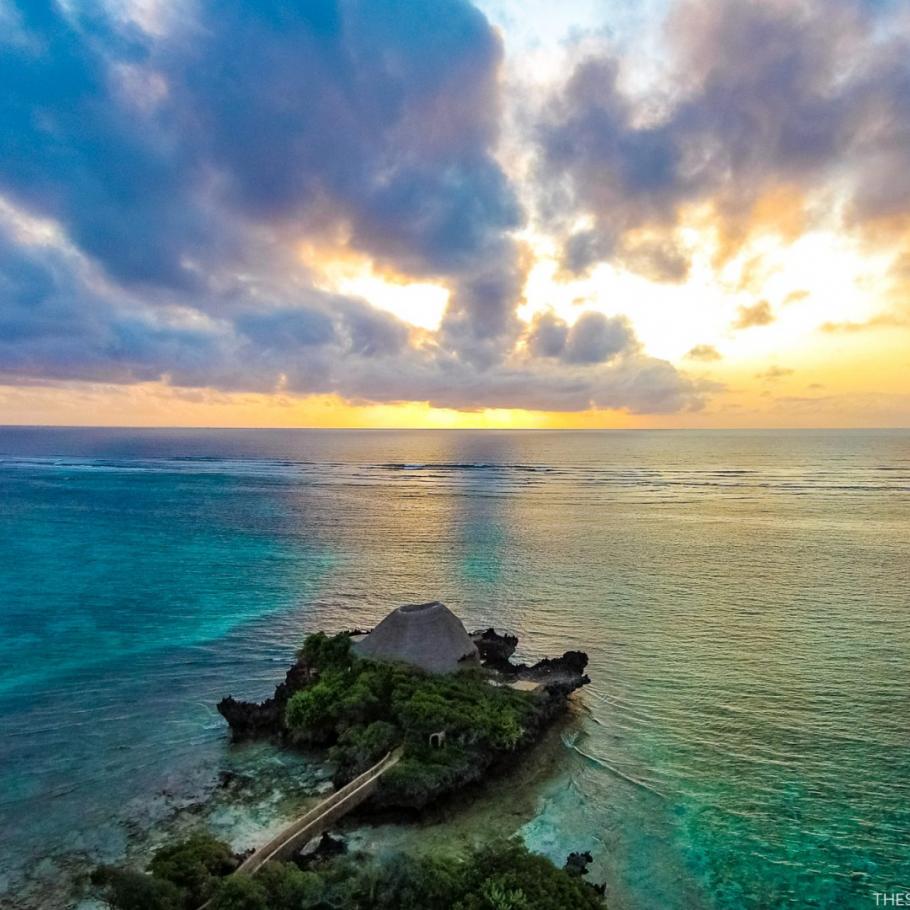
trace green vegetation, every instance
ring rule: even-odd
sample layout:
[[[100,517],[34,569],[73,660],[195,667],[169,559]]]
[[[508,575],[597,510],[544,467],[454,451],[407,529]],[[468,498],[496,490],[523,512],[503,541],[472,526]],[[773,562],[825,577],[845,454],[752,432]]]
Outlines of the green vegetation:
[[[407,665],[363,660],[352,654],[349,635],[328,636],[320,633],[307,637],[301,652],[306,685],[287,700],[283,727],[293,743],[327,746],[336,765],[336,784],[352,779],[399,745],[404,749],[401,760],[386,773],[374,798],[388,806],[421,807],[439,795],[478,778],[491,763],[534,738],[552,707],[550,699],[492,684],[489,674],[474,668],[447,675],[430,675]],[[116,910],[195,910],[209,900],[211,910],[506,910],[583,910],[603,907],[599,892],[581,879],[576,862],[561,870],[516,842],[500,843],[461,857],[444,854],[416,857],[398,856],[382,864],[365,855],[338,857],[304,870],[293,864],[271,863],[253,877],[231,874],[239,863],[227,846],[204,834],[158,850],[146,874],[103,867],[92,877],[100,895]],[[430,747],[430,735],[444,732],[444,745]]]
[[[598,892],[578,875],[556,867],[545,858],[530,853],[520,842],[510,841],[481,848],[462,858],[446,855],[418,857],[398,856],[383,864],[361,855],[332,860],[309,872],[290,864],[270,864],[253,878],[242,875],[206,880],[205,893],[214,895],[210,910],[427,910],[602,910],[604,904]],[[186,870],[196,868],[200,853],[199,839],[160,850],[151,864],[151,875],[106,869],[98,878],[105,899],[118,910],[177,910],[196,906],[198,880],[192,875],[186,887],[174,879],[184,880]],[[210,846],[226,847],[206,838]],[[223,855],[214,849],[208,856]]]
[[[96,871],[92,878],[93,883],[112,895],[111,904],[123,910],[193,910],[212,897],[224,877],[236,869],[238,862],[227,845],[206,834],[199,834],[181,842],[163,847],[157,851],[150,865],[151,876],[110,867],[103,867]]]
[[[94,872],[91,881],[112,907],[122,910],[182,910],[184,905],[181,891],[172,884],[142,873],[110,867],[102,867]]]
[[[375,662],[357,658],[351,653],[348,635],[329,636],[319,633],[308,637],[300,654],[317,674],[317,680],[292,696],[286,707],[285,722],[293,740],[303,744],[333,746],[330,755],[337,765],[336,781],[349,780],[375,763],[395,745],[404,745],[404,757],[383,779],[377,799],[384,804],[419,808],[438,795],[476,778],[493,759],[517,748],[537,722],[537,701],[533,695],[489,683],[489,676],[479,669],[467,669],[450,675],[430,675],[407,665]],[[431,748],[428,741],[431,734],[445,731],[445,747]]]
[[[156,852],[149,869],[156,878],[171,883],[184,893],[186,906],[195,908],[211,897],[219,880],[236,868],[237,862],[230,848],[225,844],[208,835],[200,834],[180,843],[165,847]]]

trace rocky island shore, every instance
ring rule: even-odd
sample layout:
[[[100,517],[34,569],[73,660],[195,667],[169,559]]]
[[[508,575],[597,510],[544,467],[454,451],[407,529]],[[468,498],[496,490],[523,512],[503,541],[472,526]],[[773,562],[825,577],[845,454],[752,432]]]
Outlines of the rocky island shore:
[[[93,880],[102,897],[118,910],[194,910],[202,904],[214,910],[296,910],[328,906],[365,910],[382,907],[493,910],[503,907],[546,910],[602,907],[603,889],[584,881],[590,854],[572,853],[563,869],[528,851],[520,841],[496,842],[455,854],[450,849],[416,856],[397,854],[393,860],[345,848],[324,833],[348,808],[341,804],[364,792],[353,804],[406,818],[501,770],[515,767],[519,753],[537,743],[558,718],[566,715],[570,694],[588,682],[586,654],[576,650],[529,665],[513,661],[519,639],[491,628],[470,634],[444,605],[434,602],[397,608],[373,630],[309,635],[272,697],[258,704],[227,697],[217,705],[235,741],[267,737],[284,749],[324,749],[334,771],[334,792],[258,850],[239,854],[204,832],[158,850],[147,873],[102,867]],[[332,850],[314,849],[316,831]]]
[[[514,761],[516,754],[535,743],[550,723],[565,712],[570,694],[590,681],[585,673],[587,655],[580,651],[566,651],[561,657],[544,659],[532,665],[512,662],[519,638],[490,628],[464,636],[472,650],[456,658],[456,673],[431,673],[419,666],[416,661],[375,659],[359,656],[372,633],[353,631],[328,637],[320,633],[309,637],[272,697],[259,704],[227,697],[217,705],[236,741],[267,736],[286,746],[327,747],[335,764],[335,787],[342,787],[393,748],[403,747],[402,763],[383,780],[371,802],[375,808],[420,809],[436,799],[483,778],[486,773]],[[436,662],[445,643],[424,642]],[[466,646],[457,642],[454,653]]]

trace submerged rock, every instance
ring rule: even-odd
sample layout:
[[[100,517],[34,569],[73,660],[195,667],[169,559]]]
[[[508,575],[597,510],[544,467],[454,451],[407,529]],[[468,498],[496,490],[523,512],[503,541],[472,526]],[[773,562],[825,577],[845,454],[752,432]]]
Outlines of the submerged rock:
[[[346,853],[348,849],[346,840],[342,837],[334,836],[326,832],[314,838],[302,847],[295,858],[297,865],[305,869],[312,865]]]
[[[564,865],[564,869],[571,874],[580,877],[588,874],[588,867],[594,861],[591,852],[585,851],[583,852],[574,852],[570,853]]]

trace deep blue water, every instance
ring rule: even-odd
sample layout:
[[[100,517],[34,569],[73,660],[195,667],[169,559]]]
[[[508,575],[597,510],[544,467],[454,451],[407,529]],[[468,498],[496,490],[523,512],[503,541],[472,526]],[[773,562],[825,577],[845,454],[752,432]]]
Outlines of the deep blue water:
[[[24,867],[48,880],[62,874],[59,856],[116,859],[130,836],[141,838],[151,793],[191,791],[234,760],[214,704],[224,693],[259,697],[271,690],[306,631],[369,625],[402,601],[441,598],[472,627],[490,623],[517,631],[527,657],[581,646],[590,653],[593,684],[583,692],[583,729],[566,748],[565,768],[541,796],[538,815],[522,832],[532,846],[561,859],[569,849],[591,848],[613,908],[874,907],[873,894],[910,888],[910,432],[513,432],[70,430],[0,428],[0,894],[16,906]]]

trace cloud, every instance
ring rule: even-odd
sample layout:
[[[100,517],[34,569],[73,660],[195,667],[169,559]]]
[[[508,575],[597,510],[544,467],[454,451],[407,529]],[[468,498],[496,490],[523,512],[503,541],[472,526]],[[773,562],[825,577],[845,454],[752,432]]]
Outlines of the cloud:
[[[349,352],[366,357],[386,357],[398,355],[406,349],[409,339],[409,330],[399,319],[390,314],[378,310],[359,300],[346,300],[335,306],[335,310],[342,316],[342,327],[346,336],[346,347]]]
[[[328,392],[359,402],[427,401],[441,407],[472,409],[479,407],[540,408],[571,411],[603,406],[654,413],[698,408],[715,387],[690,381],[666,362],[642,355],[628,325],[621,318],[585,313],[548,354],[515,355],[483,371],[429,339],[414,344],[411,329],[391,314],[371,308],[365,301],[301,287],[292,301],[274,297],[275,288],[263,280],[228,285],[196,307],[145,301],[143,295],[109,282],[84,255],[64,245],[20,241],[6,225],[0,231],[0,376],[7,385],[69,380],[123,384],[163,381],[177,388],[303,395]]]
[[[780,379],[793,374],[795,371],[789,368],[773,366],[765,370],[755,374],[758,379],[770,382],[774,382]]]
[[[633,239],[625,237],[604,237],[596,229],[580,231],[570,235],[564,246],[562,268],[572,275],[583,274],[600,261],[607,260],[655,281],[674,283],[682,282],[688,277],[690,264],[687,252],[671,237],[666,236],[648,239]]]
[[[774,321],[775,317],[768,301],[762,300],[750,306],[742,305],[738,307],[737,313],[737,317],[733,324],[733,328],[740,329],[763,326],[770,324]]]
[[[543,224],[564,238],[564,267],[577,273],[604,259],[659,279],[661,270],[626,254],[630,239],[645,231],[667,250],[676,267],[665,272],[668,279],[685,272],[686,253],[676,239],[687,210],[697,206],[712,212],[723,253],[735,252],[755,229],[767,228],[789,235],[814,219],[833,220],[859,228],[910,215],[910,36],[900,5],[864,3],[854,0],[807,0],[803,2],[743,3],[738,0],[678,0],[670,5],[661,48],[664,75],[645,90],[629,91],[637,59],[610,48],[585,51],[542,107],[531,135],[537,149],[538,211]],[[581,217],[589,223],[581,232],[572,227]]]
[[[502,52],[499,38],[476,8],[461,0],[319,2],[292,6],[270,0],[253,5],[234,0],[194,3],[195,19],[163,37],[140,34],[90,8],[70,10],[39,0],[18,9],[23,31],[40,51],[8,45],[0,58],[0,78],[13,89],[0,102],[0,185],[19,204],[62,223],[73,240],[119,281],[196,289],[201,269],[240,253],[252,227],[266,225],[305,234],[341,225],[353,245],[414,274],[442,275],[464,290],[460,313],[475,318],[473,284],[485,283],[482,311],[500,310],[496,332],[505,332],[515,295],[508,277],[493,290],[495,272],[511,275],[516,253],[508,234],[524,219],[512,187],[493,155],[498,130],[497,81]]]
[[[718,361],[722,359],[721,355],[714,346],[705,344],[699,344],[690,349],[685,355],[686,358],[705,362]]]
[[[819,331],[830,334],[853,334],[883,328],[910,327],[910,320],[897,314],[891,313],[882,313],[861,322],[826,322],[819,326]]]
[[[582,313],[571,327],[551,312],[540,313],[532,322],[527,341],[527,348],[537,357],[558,358],[568,364],[596,364],[608,361],[623,353],[632,353],[638,350],[639,344],[631,325],[625,317],[608,317],[598,311],[587,311]]]
[[[45,0],[5,5],[13,24],[0,38],[0,145],[0,371],[6,381],[164,382],[181,389],[301,394],[329,392],[360,401],[428,401],[449,407],[614,408],[662,412],[699,407],[714,387],[692,381],[665,361],[644,356],[627,320],[588,311],[573,324],[525,326],[517,315],[528,268],[514,235],[527,221],[516,188],[499,161],[502,43],[483,15],[466,0],[316,0],[307,4],[202,0],[165,12],[134,15],[122,4],[60,4]],[[327,237],[409,280],[432,280],[452,292],[438,333],[421,333],[361,299],[320,289],[298,255],[301,244]],[[686,266],[664,236],[624,238],[621,251],[640,267],[671,278]]]
[[[16,376],[61,379],[88,379],[116,382],[140,382],[171,375],[190,384],[206,379],[219,356],[224,342],[223,327],[215,322],[186,318],[187,314],[176,310],[145,307],[129,298],[98,288],[98,277],[83,259],[70,251],[49,247],[21,245],[4,232],[0,239],[0,372]]]
[[[826,426],[845,426],[878,428],[887,426],[905,427],[910,416],[910,395],[903,393],[855,393],[809,396],[778,396],[772,399],[778,414],[790,414],[803,425]],[[845,424],[847,414],[850,422]]]
[[[266,351],[277,352],[292,352],[329,343],[336,339],[336,329],[331,319],[325,312],[303,306],[264,310],[258,309],[241,313],[234,321],[237,330],[248,339]]]
[[[555,315],[551,310],[535,316],[531,324],[527,341],[528,350],[536,357],[556,358],[560,356],[565,348],[569,330],[567,323]]]
[[[622,352],[635,350],[637,343],[631,325],[625,317],[607,317],[598,312],[589,311],[581,315],[570,329],[562,356],[567,363],[589,364],[600,363],[611,359]]]
[[[636,413],[669,413],[701,409],[706,396],[720,390],[719,385],[696,382],[683,376],[666,361],[641,355],[616,358],[605,365],[580,365],[569,367],[559,362],[540,364],[524,360],[502,365],[481,374],[461,361],[453,360],[444,371],[425,361],[411,364],[407,373],[402,373],[399,363],[370,363],[347,371],[344,381],[347,397],[357,400],[386,401],[423,400],[437,407],[464,409],[487,408],[523,408],[554,411],[582,411],[591,408],[614,408]]]

